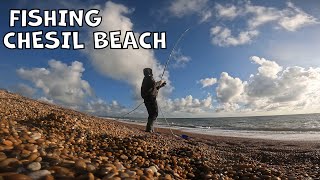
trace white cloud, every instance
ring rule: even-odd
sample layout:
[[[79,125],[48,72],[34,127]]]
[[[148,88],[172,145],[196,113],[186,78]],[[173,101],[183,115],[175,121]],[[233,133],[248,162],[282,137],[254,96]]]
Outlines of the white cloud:
[[[138,49],[132,49],[132,48],[120,50],[107,48],[102,50],[95,50],[91,47],[87,52],[90,57],[92,63],[97,70],[103,74],[116,80],[123,81],[131,85],[134,89],[134,94],[137,99],[140,99],[140,90],[141,84],[143,77],[143,69],[149,67],[153,69],[153,73],[156,80],[162,74],[163,68],[159,63],[156,58],[152,50],[147,50],[142,48]],[[133,31],[133,24],[131,20],[128,16],[132,11],[126,6],[108,1],[104,7],[98,7],[103,10],[99,13],[101,14],[103,20],[100,26],[96,28],[92,29],[92,31],[105,31],[105,32],[117,30],[121,30],[121,39],[123,39],[126,31]],[[169,74],[170,73],[166,72],[163,79],[167,81],[167,86],[160,91],[160,96],[170,93],[173,89],[169,80]],[[91,43],[91,40],[87,43],[87,45]]]
[[[246,17],[247,19],[248,27],[251,29],[255,29],[260,26],[273,21],[277,22],[281,27],[289,31],[294,31],[302,27],[318,23],[316,18],[300,9],[290,2],[288,3],[286,8],[280,9],[273,7],[268,7],[257,5],[253,5],[249,0],[242,6],[236,6],[228,4],[226,5],[217,4],[215,7],[218,12],[218,17],[233,19],[238,16]]]
[[[184,98],[178,98],[173,100],[171,99],[166,100],[165,102],[161,102],[161,103],[166,111],[169,111],[171,114],[184,112],[191,113],[199,113],[207,111],[211,109],[212,109],[212,102],[213,100],[211,95],[208,95],[207,98],[200,100],[196,98],[193,98],[192,95],[189,95]]]
[[[283,13],[285,14],[284,17],[280,18],[279,22],[278,22],[280,26],[284,28],[289,31],[295,31],[300,28],[308,25],[317,24],[319,23],[317,19],[311,15],[308,14],[294,5],[293,3],[289,2],[288,3],[288,8],[287,13]],[[292,11],[291,13],[289,10],[290,8]]]
[[[206,6],[208,2],[208,0],[173,0],[169,8],[169,11],[174,15],[178,17],[183,17],[183,16],[195,13],[201,12]]]
[[[173,67],[184,67],[186,64],[187,63],[191,60],[191,57],[183,55],[181,51],[181,49],[180,49],[173,51],[172,56],[172,58],[173,62],[174,60]]]
[[[222,4],[217,4],[215,7],[215,8],[217,12],[218,17],[221,17],[229,19],[233,19],[237,16],[238,16],[240,12],[238,12],[238,10],[236,6],[229,4],[225,6],[220,5]]]
[[[269,23],[274,22],[282,28],[288,31],[295,31],[301,28],[311,25],[319,23],[318,19],[307,13],[297,7],[292,3],[287,3],[287,7],[280,9],[273,7],[267,7],[258,5],[254,5],[249,1],[247,1],[243,4],[238,6],[227,4],[226,5],[216,4],[215,8],[217,12],[217,17],[226,20],[230,20],[232,21],[238,17],[243,18],[247,25],[244,29],[240,31],[238,36],[232,36],[231,30],[227,28],[223,28],[219,26],[213,27],[211,28],[212,43],[220,46],[235,46],[250,43],[252,39],[258,36],[259,32],[258,28],[263,25]]]
[[[24,96],[31,97],[36,93],[36,89],[29,86],[25,84],[21,83],[18,84],[12,87],[11,88],[13,92],[18,93]]]
[[[105,101],[101,99],[96,99],[98,100],[93,100],[88,103],[84,108],[84,112],[85,111],[89,113],[94,114],[98,116],[118,116],[122,115],[127,112],[127,110],[124,106],[120,105],[117,101],[114,100],[110,103],[109,104]]]
[[[307,25],[315,24],[317,23],[316,19],[311,16],[310,16],[306,14],[297,14],[297,15],[290,17],[285,17],[279,21],[279,25],[280,25],[284,28],[289,31],[295,31],[300,28]]]
[[[84,99],[89,96],[93,94],[92,90],[88,82],[82,79],[82,74],[84,71],[83,65],[81,62],[75,61],[69,66],[59,61],[53,60],[49,60],[49,68],[34,68],[29,70],[21,68],[16,71],[20,77],[33,83],[35,87],[41,89],[46,97],[63,104],[70,105],[77,105],[82,104]]]
[[[250,59],[259,66],[256,74],[251,75],[248,81],[243,82],[238,78],[231,77],[226,73],[223,72],[218,82],[218,86],[216,90],[217,96],[220,103],[216,108],[217,111],[226,111],[265,112],[270,111],[283,113],[302,112],[315,112],[320,106],[320,68],[305,68],[296,66],[284,68],[284,69],[274,61],[267,60],[256,56],[254,56]]]
[[[236,37],[231,34],[231,30],[230,29],[219,26],[218,26],[211,28],[210,34],[212,38],[212,43],[221,46],[234,46],[246,44],[251,42],[254,37],[258,36],[259,32],[255,30],[249,31],[244,31],[240,32],[238,36]]]
[[[275,61],[270,61],[263,58],[260,58],[256,56],[252,56],[251,59],[252,61],[261,66],[258,69],[259,74],[261,74],[263,76],[273,78],[273,79],[277,77],[277,75],[282,69],[282,67],[278,65]]]
[[[205,10],[201,12],[200,15],[201,16],[200,23],[202,23],[208,21],[213,15],[211,11],[209,10]]]
[[[195,14],[200,17],[200,18],[199,22],[202,23],[208,21],[213,15],[212,11],[209,7],[209,1],[207,0],[173,0],[170,5],[168,9],[171,14],[176,17],[181,18],[185,16]]]
[[[244,7],[240,7],[243,8],[243,15],[245,15],[249,14],[249,17],[247,22],[249,27],[249,28],[254,29],[260,26],[269,22],[279,20],[277,19],[281,18],[282,11],[272,7],[266,7],[257,5],[253,5],[249,2],[247,3],[246,3]]]
[[[224,72],[222,72],[220,78],[218,82],[218,85],[216,89],[217,99],[222,103],[233,102],[239,99],[244,89],[244,85],[242,81],[238,78],[234,78],[229,75],[228,73]]]
[[[201,79],[197,82],[202,84],[202,88],[208,87],[213,85],[217,83],[217,79],[215,78],[204,78],[206,79]]]
[[[17,70],[18,75],[22,78],[31,81],[34,85],[36,87],[42,90],[44,95],[37,100],[43,101],[49,103],[62,105],[70,108],[82,111],[93,114],[99,116],[104,116],[121,115],[127,111],[127,109],[114,100],[109,103],[101,99],[97,98],[93,96],[93,92],[88,82],[82,79],[82,74],[85,70],[82,63],[77,61],[72,62],[70,66],[59,61],[53,60],[49,60],[49,68],[34,68],[29,70],[21,68]],[[22,84],[18,86],[25,93],[32,92],[29,97],[33,97],[32,96],[37,89]]]
[[[44,96],[41,97],[37,100],[42,101],[48,103],[54,104],[54,101],[51,99],[46,98],[48,97],[42,97]]]

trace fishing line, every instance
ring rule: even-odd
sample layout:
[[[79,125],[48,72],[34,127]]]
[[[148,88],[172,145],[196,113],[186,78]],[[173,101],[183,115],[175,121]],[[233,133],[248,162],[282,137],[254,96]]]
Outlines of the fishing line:
[[[167,67],[169,62],[171,59],[172,54],[174,51],[176,47],[179,43],[180,41],[184,36],[190,29],[200,25],[205,22],[202,22],[198,24],[188,28],[181,34],[179,38],[176,42],[173,48],[170,53],[165,65],[163,72],[161,76],[161,80],[162,80]],[[170,127],[170,125],[167,120],[162,111],[160,105],[159,106],[160,111],[168,126],[170,131],[173,136],[180,137],[176,135],[172,132],[172,131]],[[214,24],[214,26],[220,22],[221,18],[219,18]]]
[[[174,134],[167,120],[167,119],[164,115],[162,111],[162,109],[160,105],[158,105],[159,108],[162,115],[165,120],[172,135],[177,137],[178,136]]]
[[[181,34],[179,38],[174,45],[170,53],[165,65],[163,72],[161,76],[161,80],[162,80],[167,67],[172,55],[175,50],[176,46],[178,45],[180,41],[184,36],[191,28],[192,27],[188,28]]]
[[[127,113],[123,115],[116,119],[118,120],[123,118],[136,110],[145,102],[141,102],[137,107]]]

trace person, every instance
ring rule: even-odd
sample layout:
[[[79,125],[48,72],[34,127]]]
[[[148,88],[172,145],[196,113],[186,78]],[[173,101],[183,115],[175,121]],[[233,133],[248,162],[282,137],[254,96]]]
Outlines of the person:
[[[154,132],[153,127],[154,122],[157,118],[158,114],[158,106],[156,98],[157,98],[158,93],[159,89],[165,86],[166,85],[166,81],[162,80],[157,82],[156,83],[153,77],[152,70],[151,68],[146,68],[143,70],[144,76],[144,77],[141,88],[141,96],[144,100],[144,103],[146,107],[148,114],[148,121],[146,127],[146,132]]]

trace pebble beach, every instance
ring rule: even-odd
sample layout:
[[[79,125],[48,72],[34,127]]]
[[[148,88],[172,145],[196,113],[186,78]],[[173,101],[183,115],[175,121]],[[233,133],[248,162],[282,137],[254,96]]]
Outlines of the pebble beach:
[[[157,133],[146,133],[143,126],[124,123],[97,117],[51,104],[26,98],[17,94],[10,93],[0,89],[0,180],[63,179],[87,179],[92,180],[99,179],[106,180],[111,179],[144,180],[161,179],[159,180],[184,179],[250,179],[256,180],[263,179],[277,180],[282,179],[320,179],[320,140],[310,142],[288,141],[276,141],[257,139],[211,136],[174,131],[174,137],[168,129],[156,129]],[[191,138],[185,139],[178,137],[183,133]]]

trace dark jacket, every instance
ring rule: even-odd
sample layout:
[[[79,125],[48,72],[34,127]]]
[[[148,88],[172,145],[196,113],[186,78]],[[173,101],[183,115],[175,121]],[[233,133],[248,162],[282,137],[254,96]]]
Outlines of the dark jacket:
[[[141,88],[141,97],[146,101],[148,101],[155,100],[158,94],[158,90],[160,89],[160,82],[155,82],[154,78],[153,77],[152,70],[149,68],[145,68],[143,72],[144,72],[144,77]]]

